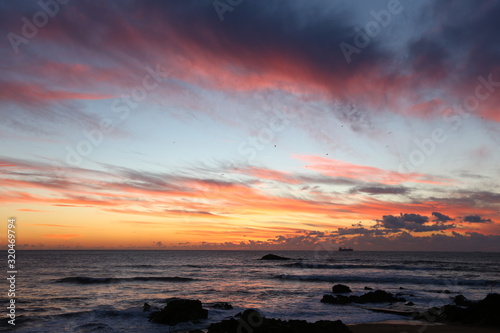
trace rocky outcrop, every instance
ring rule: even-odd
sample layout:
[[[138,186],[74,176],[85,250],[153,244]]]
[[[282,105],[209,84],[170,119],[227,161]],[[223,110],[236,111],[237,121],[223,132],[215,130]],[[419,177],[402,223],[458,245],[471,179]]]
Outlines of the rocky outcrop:
[[[335,293],[350,293],[351,291],[351,290],[348,286],[341,284],[337,284],[332,287],[332,292]]]
[[[475,303],[471,301],[466,299],[466,297],[460,294],[461,295],[458,295],[453,298],[453,302],[458,306],[463,306],[465,307],[470,306]]]
[[[312,323],[302,320],[291,320],[287,321],[276,319],[262,317],[258,311],[254,310],[245,310],[237,319],[233,318],[212,324],[208,328],[208,333],[239,333],[243,332],[262,333],[301,333],[305,332],[310,333],[351,333],[348,327],[339,320],[335,321],[329,321],[323,320]]]
[[[280,256],[272,254],[268,254],[264,256],[259,260],[290,260],[290,258]]]
[[[201,319],[206,319],[208,316],[208,310],[202,308],[202,303],[198,300],[179,299],[177,300],[173,300],[168,303],[166,307],[159,311],[152,312],[149,317],[149,320],[158,323],[172,325],[182,322]]]
[[[466,308],[455,305],[448,305],[438,308],[435,307],[417,315],[414,319],[421,319],[433,322],[435,321],[446,322],[456,322],[468,325],[483,326],[500,327],[500,294],[493,293],[486,296],[483,300],[476,302],[466,301],[465,297],[457,299],[458,303],[465,304],[463,301],[469,302]]]
[[[377,291],[369,292],[360,296],[354,296],[332,295],[324,295],[321,302],[325,303],[336,304],[341,304],[358,303],[362,304],[367,303],[380,303],[405,302],[406,300],[401,297],[397,297],[385,291],[381,290],[375,290]]]

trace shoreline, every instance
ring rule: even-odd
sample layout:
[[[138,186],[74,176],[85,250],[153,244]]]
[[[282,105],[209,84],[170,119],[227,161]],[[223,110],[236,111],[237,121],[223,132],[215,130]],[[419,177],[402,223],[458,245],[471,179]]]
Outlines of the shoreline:
[[[498,333],[498,328],[475,326],[469,326],[457,324],[445,323],[433,323],[416,320],[391,320],[386,321],[356,324],[347,324],[352,333],[430,333]]]

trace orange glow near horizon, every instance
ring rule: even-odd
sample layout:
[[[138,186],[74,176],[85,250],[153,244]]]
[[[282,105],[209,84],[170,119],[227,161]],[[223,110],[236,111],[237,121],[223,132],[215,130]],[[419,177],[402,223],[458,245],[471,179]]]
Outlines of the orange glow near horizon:
[[[16,212],[21,247],[37,249],[40,243],[49,248],[188,248],[210,244],[249,244],[253,242],[273,242],[277,239],[319,230],[331,234],[338,228],[348,228],[360,221],[367,227],[373,226],[383,216],[409,212],[431,217],[431,212],[438,211],[451,216],[462,216],[466,214],[475,214],[483,216],[495,216],[496,212],[488,207],[473,207],[436,201],[408,202],[397,202],[356,194],[338,196],[312,191],[305,197],[299,198],[278,196],[251,184],[218,183],[192,179],[180,179],[164,188],[148,189],[112,180],[115,176],[110,175],[110,180],[89,178],[79,171],[76,175],[80,180],[62,182],[60,188],[55,184],[7,179],[7,186],[15,187],[16,191],[0,193],[10,212]],[[355,177],[387,177],[384,171],[311,156],[302,158],[308,162],[322,163],[325,167],[317,167],[319,174],[325,173],[327,163],[347,170],[343,171],[326,172],[327,177]],[[250,169],[232,170],[236,177],[238,173],[270,182],[301,186],[300,175],[254,168]],[[497,224],[492,227],[490,223],[472,225],[466,223],[446,230],[447,234],[454,232],[476,232],[480,229],[493,234]],[[3,169],[15,169],[16,165],[2,164]],[[95,184],[101,184],[101,189],[95,191]],[[44,167],[33,168],[43,172]]]

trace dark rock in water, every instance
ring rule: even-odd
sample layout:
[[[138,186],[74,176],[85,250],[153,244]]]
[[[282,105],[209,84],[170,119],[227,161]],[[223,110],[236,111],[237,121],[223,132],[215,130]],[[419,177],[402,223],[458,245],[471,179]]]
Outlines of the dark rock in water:
[[[322,299],[321,300],[322,303],[338,304],[338,300],[337,296],[329,295],[323,295]]]
[[[290,258],[280,256],[272,254],[268,254],[264,256],[259,260],[290,260]]]
[[[208,328],[208,333],[239,333],[243,332],[262,333],[301,333],[305,332],[310,333],[350,333],[349,328],[339,320],[335,321],[325,321],[323,320],[312,323],[302,320],[291,320],[287,321],[276,319],[262,317],[258,311],[254,310],[245,310],[237,320],[233,318],[216,323],[211,324]]]
[[[335,293],[350,293],[351,291],[351,290],[348,286],[341,284],[337,284],[332,287],[332,292]]]
[[[365,286],[364,289],[365,290],[373,290],[373,288]]]
[[[377,290],[375,291],[366,293],[366,294],[359,296],[328,295],[324,295],[321,302],[325,303],[336,304],[361,303],[361,304],[368,303],[403,302],[407,301],[403,298],[397,297],[389,293],[382,290]]]
[[[197,300],[179,299],[181,300],[173,300],[166,305],[161,311],[157,311],[150,313],[149,320],[154,322],[163,324],[174,325],[181,322],[189,321],[201,319],[206,319],[208,316],[208,310],[202,308],[202,304],[201,301]]]
[[[366,293],[366,294],[359,296],[360,302],[358,303],[373,303],[394,302],[403,302],[407,301],[404,298],[398,297],[393,296],[392,294],[382,290],[377,290],[375,291]]]
[[[470,305],[466,308],[461,307],[454,305],[448,305],[438,308],[432,308],[416,316],[416,319],[424,319],[432,322],[436,321],[453,322],[459,322],[463,324],[479,326],[485,326],[500,327],[500,294],[493,293],[486,296],[484,299],[477,302],[470,302]]]
[[[337,304],[347,304],[351,302],[349,298],[349,297],[338,295],[339,296],[327,295],[323,295],[322,299],[321,300],[322,303]]]
[[[451,292],[448,290],[443,290],[442,292],[446,294],[450,294]]]
[[[400,287],[399,288],[400,290],[404,290],[406,288]]]
[[[233,309],[233,306],[230,304],[226,302],[217,302],[212,305],[212,308],[227,310],[229,310]]]
[[[415,304],[413,302],[409,301],[410,302],[406,302],[405,305],[408,306],[412,306]]]
[[[349,296],[337,295],[336,296],[330,295],[324,295],[322,299],[321,300],[322,303],[339,304],[344,305],[344,304],[348,304],[353,302],[353,300],[351,297],[357,297],[358,296],[353,296],[347,297]]]

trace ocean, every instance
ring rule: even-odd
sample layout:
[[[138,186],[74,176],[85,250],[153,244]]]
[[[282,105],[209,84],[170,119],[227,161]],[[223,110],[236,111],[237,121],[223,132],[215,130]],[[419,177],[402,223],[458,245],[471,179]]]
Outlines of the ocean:
[[[399,293],[414,306],[398,303],[372,306],[408,310],[421,310],[450,303],[454,296],[461,294],[472,300],[482,299],[490,292],[500,292],[500,253],[391,252],[381,252],[231,251],[17,251],[16,256],[18,272],[16,276],[16,332],[181,332],[196,328],[203,329],[211,323],[230,317],[248,308],[258,309],[265,317],[285,319],[303,319],[309,321],[340,319],[347,324],[406,319],[401,316],[370,311],[364,308],[370,305],[333,305],[319,302],[323,295],[331,293],[332,286],[337,283],[348,285],[356,296],[366,292],[365,287],[384,290],[395,294]],[[199,299],[209,311],[209,319],[198,323],[185,323],[170,327],[149,322],[147,313],[141,309],[146,302],[153,306],[162,307],[173,298]],[[286,261],[263,261],[258,259],[269,252],[293,259]],[[3,278],[2,304],[7,318],[8,285]],[[216,302],[229,302],[234,308],[230,310],[210,308]],[[3,331],[10,326],[4,318],[1,323]]]

